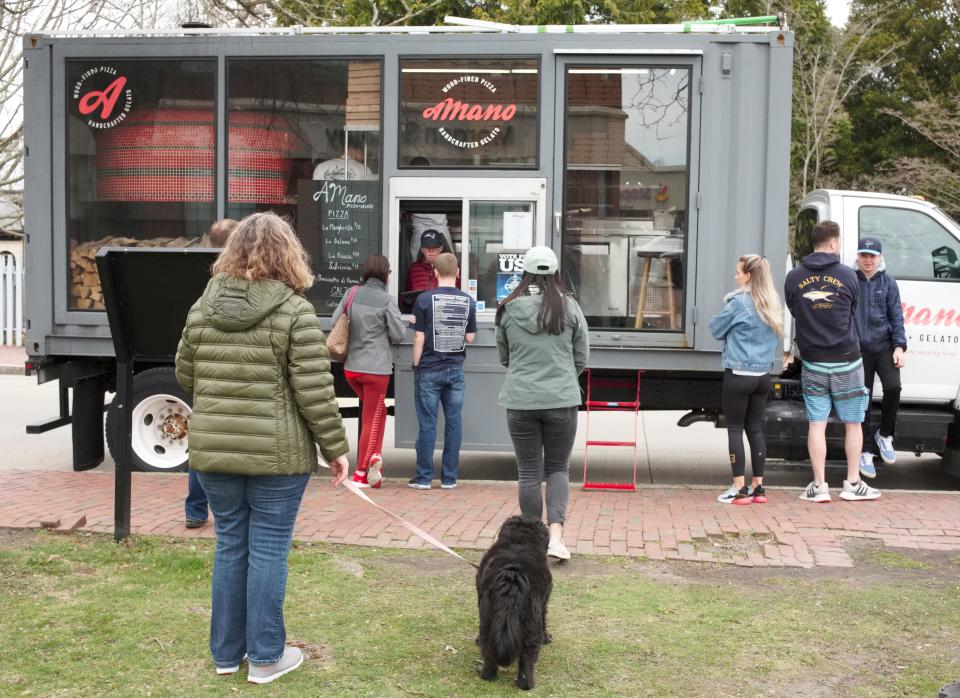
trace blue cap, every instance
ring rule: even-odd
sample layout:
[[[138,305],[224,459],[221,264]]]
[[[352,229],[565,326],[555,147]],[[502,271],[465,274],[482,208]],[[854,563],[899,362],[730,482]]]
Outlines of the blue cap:
[[[420,243],[421,248],[434,248],[443,247],[444,243],[442,235],[436,230],[432,229],[428,229],[423,232],[421,236]]]
[[[858,254],[867,254],[880,255],[882,252],[882,245],[880,239],[873,237],[867,237],[861,239],[858,244]]]

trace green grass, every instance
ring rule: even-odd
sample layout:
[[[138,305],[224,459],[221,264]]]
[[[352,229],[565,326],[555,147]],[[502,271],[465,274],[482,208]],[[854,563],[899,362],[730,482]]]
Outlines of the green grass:
[[[484,683],[477,677],[476,616],[472,570],[439,554],[332,546],[297,546],[291,557],[286,613],[288,638],[303,643],[314,658],[267,690],[246,684],[244,674],[216,677],[207,651],[212,543],[142,538],[121,547],[102,537],[41,535],[0,540],[0,695],[75,696],[278,694],[288,696],[515,696],[514,670],[504,670],[496,683]],[[836,573],[745,570],[693,564],[658,565],[619,558],[580,557],[556,573],[549,617],[554,643],[544,648],[538,667],[539,696],[752,696],[772,690],[774,695],[932,696],[940,686],[960,678],[960,594],[956,561],[945,558],[941,577],[900,564],[896,582],[884,578],[882,564],[838,577]]]
[[[924,570],[928,570],[932,568],[930,564],[920,560],[915,559],[901,553],[889,550],[878,549],[870,552],[867,557],[870,561],[879,566],[886,569]]]

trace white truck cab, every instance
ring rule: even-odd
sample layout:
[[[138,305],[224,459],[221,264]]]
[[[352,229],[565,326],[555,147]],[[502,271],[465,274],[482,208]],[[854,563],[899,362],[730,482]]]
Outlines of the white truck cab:
[[[881,240],[886,271],[896,279],[900,289],[908,346],[905,366],[902,371],[901,417],[923,418],[925,412],[939,423],[945,422],[948,411],[953,416],[945,431],[946,448],[922,441],[900,442],[900,433],[909,434],[909,425],[898,426],[898,445],[919,452],[929,450],[944,454],[944,469],[960,476],[958,415],[960,411],[960,225],[937,206],[919,198],[878,193],[821,189],[811,192],[804,199],[797,216],[791,256],[796,260],[811,251],[810,233],[817,222],[831,219],[839,224],[841,231],[841,260],[852,267],[856,261],[858,240],[867,235]],[[883,393],[878,379],[874,389],[875,401]]]

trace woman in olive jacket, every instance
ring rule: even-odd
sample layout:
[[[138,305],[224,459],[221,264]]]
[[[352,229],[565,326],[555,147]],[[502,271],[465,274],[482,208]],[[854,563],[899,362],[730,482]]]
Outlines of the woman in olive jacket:
[[[519,504],[523,517],[541,519],[543,506],[542,483],[546,483],[547,520],[550,531],[548,555],[565,561],[571,557],[563,542],[562,534],[569,494],[569,460],[576,432],[581,395],[578,376],[585,369],[589,356],[588,328],[579,305],[566,291],[559,277],[556,254],[548,247],[533,247],[524,257],[524,275],[519,285],[499,306],[496,317],[496,337],[500,362],[509,370],[497,402],[507,409],[507,424],[514,446],[518,468]]]
[[[334,486],[342,483],[348,473],[347,440],[337,406],[327,349],[313,306],[301,295],[313,280],[303,248],[290,226],[273,213],[256,213],[240,221],[213,267],[214,275],[203,294],[189,312],[176,355],[176,378],[192,398],[189,441],[190,467],[197,471],[213,512],[217,543],[212,586],[211,651],[218,675],[234,673],[247,657],[249,682],[267,683],[297,668],[304,661],[300,649],[285,646],[283,610],[289,548],[300,502],[310,475],[317,465],[317,448],[331,467]]]

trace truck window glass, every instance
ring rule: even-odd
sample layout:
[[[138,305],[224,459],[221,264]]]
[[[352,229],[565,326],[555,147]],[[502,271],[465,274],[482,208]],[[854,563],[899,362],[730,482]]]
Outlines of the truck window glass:
[[[686,253],[689,145],[690,69],[685,67],[584,67],[566,69],[565,172],[562,263],[564,280],[577,295],[591,328],[678,331],[684,329],[684,262]]]
[[[398,160],[398,168],[441,169],[463,168],[530,169],[537,167],[538,125],[539,65],[538,59],[493,59],[484,58],[441,58],[400,60],[400,126]]]
[[[69,248],[68,308],[74,310],[104,310],[101,287],[94,260],[98,248],[108,245],[181,247],[204,244],[204,236],[215,217],[214,168],[216,63],[210,60],[101,60],[70,60],[66,62],[67,94],[67,236]]]
[[[859,237],[870,236],[879,238],[882,242],[883,256],[887,271],[896,278],[908,278],[930,280],[960,280],[960,242],[946,229],[926,213],[916,210],[887,207],[863,206],[859,212]]]
[[[794,265],[798,264],[806,255],[812,253],[813,249],[811,236],[812,236],[813,227],[817,224],[819,216],[817,209],[813,208],[807,208],[800,211],[797,216],[796,225],[791,243],[791,251],[792,261]]]
[[[380,211],[381,143],[381,61],[368,59],[362,60],[295,59],[232,59],[227,64],[228,98],[228,151],[227,216],[238,219],[253,212],[272,210],[292,221],[312,261],[316,281],[306,294],[321,315],[330,315],[350,286],[358,282],[360,269],[367,256],[381,251]]]

